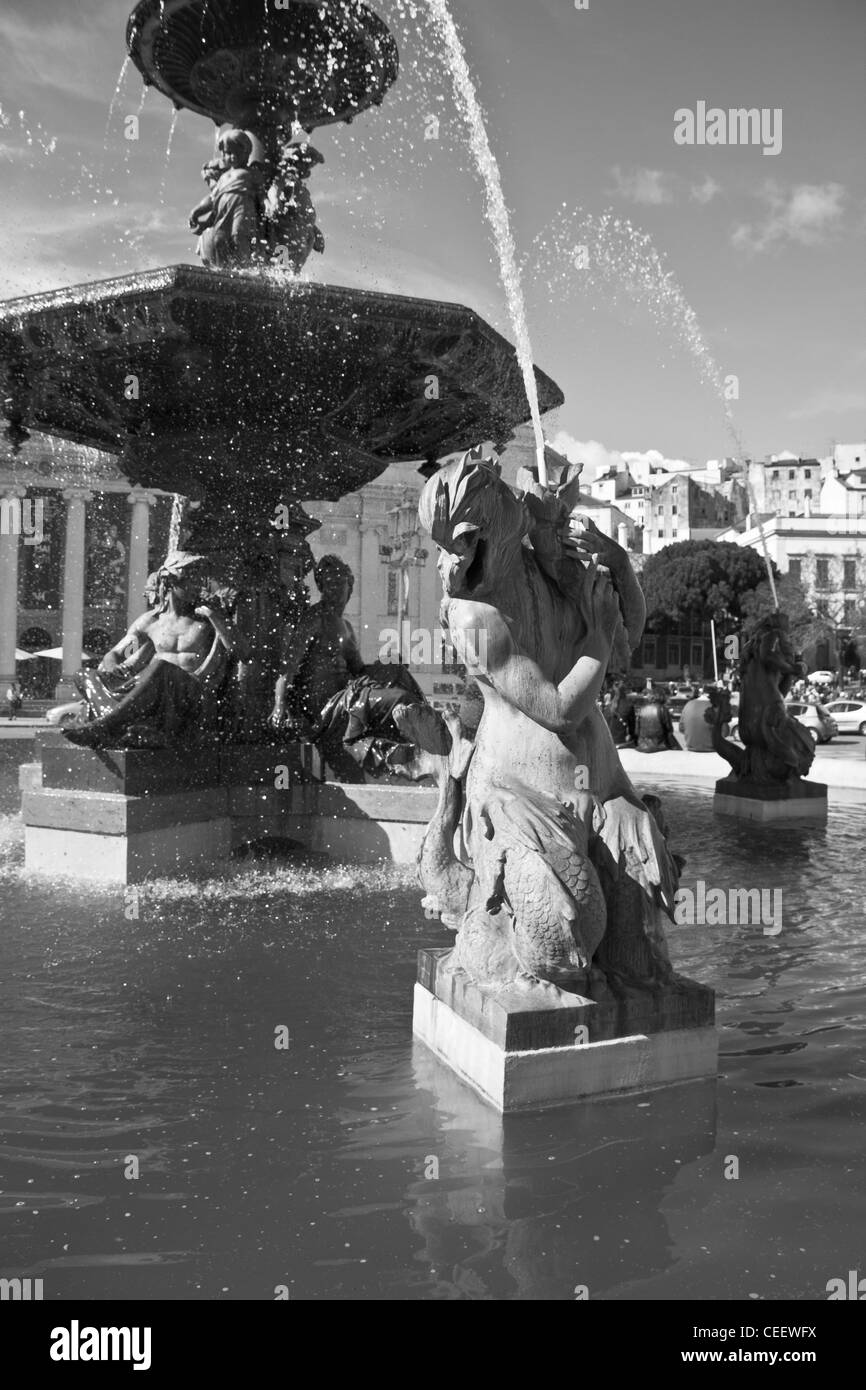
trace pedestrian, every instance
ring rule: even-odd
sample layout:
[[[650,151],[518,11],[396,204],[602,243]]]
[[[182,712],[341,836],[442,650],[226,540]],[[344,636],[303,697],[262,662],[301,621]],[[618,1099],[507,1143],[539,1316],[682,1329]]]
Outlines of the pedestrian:
[[[7,713],[10,720],[16,719],[18,713],[23,703],[23,699],[17,681],[12,681],[7,689],[6,694]]]
[[[683,708],[680,718],[680,733],[688,751],[701,752],[709,752],[713,750],[712,738],[714,722],[714,715],[711,702],[705,687],[700,687],[696,696],[687,702]]]
[[[671,716],[667,704],[666,693],[663,688],[655,692],[636,712],[636,729],[638,750],[644,752],[657,752],[669,749],[680,749],[680,745],[674,733]]]

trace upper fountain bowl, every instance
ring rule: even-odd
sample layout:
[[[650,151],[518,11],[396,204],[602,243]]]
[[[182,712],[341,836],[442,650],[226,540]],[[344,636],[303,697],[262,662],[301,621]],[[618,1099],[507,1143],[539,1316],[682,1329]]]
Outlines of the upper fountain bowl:
[[[286,0],[278,6],[274,0],[141,0],[130,16],[126,38],[130,56],[145,78],[179,106],[209,117],[218,125],[229,122],[247,129],[290,127],[294,121],[309,131],[319,126],[352,119],[357,113],[380,103],[398,75],[398,48],[386,24],[359,0]]]

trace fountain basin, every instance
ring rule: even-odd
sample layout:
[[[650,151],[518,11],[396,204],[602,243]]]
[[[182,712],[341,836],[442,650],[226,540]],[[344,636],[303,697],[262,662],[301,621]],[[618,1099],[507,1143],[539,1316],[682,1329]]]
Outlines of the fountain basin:
[[[397,45],[384,22],[359,0],[291,0],[278,6],[258,0],[141,0],[129,18],[126,47],[145,80],[180,106],[211,118],[216,123],[289,125],[295,120],[307,129],[351,118],[368,107],[379,104],[399,73]]]
[[[473,311],[460,305],[295,281],[274,273],[226,273],[176,266],[9,301],[0,307],[0,362],[7,368],[7,412],[11,418],[75,442],[121,453],[123,469],[133,482],[198,496],[207,488],[213,501],[247,499],[254,484],[282,497],[335,499],[373,479],[390,461],[438,458],[487,438],[504,441],[530,413],[514,348]],[[543,411],[560,406],[564,397],[553,381],[539,370],[537,380]]]

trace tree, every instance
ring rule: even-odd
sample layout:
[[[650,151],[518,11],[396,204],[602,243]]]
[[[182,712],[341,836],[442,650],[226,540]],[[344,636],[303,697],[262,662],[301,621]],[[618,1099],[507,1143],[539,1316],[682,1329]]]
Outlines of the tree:
[[[796,651],[801,653],[813,648],[824,639],[835,643],[835,630],[832,622],[815,614],[808,604],[805,593],[800,583],[788,574],[776,578],[776,587],[780,608],[788,615],[791,637]],[[765,579],[753,590],[744,594],[741,601],[743,617],[742,636],[744,641],[750,636],[760,619],[775,610],[775,606],[769,584]]]
[[[666,630],[688,622],[700,627],[711,617],[722,632],[741,626],[744,616],[742,604],[745,595],[753,593],[767,578],[764,558],[751,548],[708,540],[679,542],[666,547],[648,559],[640,576],[647,605],[647,625],[658,630]],[[779,573],[773,564],[774,578]]]

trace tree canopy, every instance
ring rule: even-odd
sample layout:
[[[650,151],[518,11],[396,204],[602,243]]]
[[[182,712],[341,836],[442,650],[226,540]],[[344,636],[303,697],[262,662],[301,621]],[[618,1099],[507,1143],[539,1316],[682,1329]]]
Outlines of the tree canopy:
[[[690,620],[698,625],[711,617],[723,630],[733,625],[741,626],[747,611],[743,606],[744,598],[766,583],[766,566],[762,555],[749,547],[709,540],[688,540],[667,546],[647,560],[639,577],[646,599],[648,625],[662,630]],[[778,571],[771,561],[774,577],[778,580]]]

